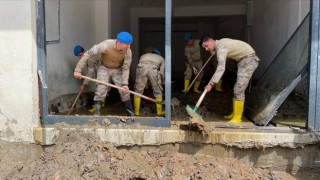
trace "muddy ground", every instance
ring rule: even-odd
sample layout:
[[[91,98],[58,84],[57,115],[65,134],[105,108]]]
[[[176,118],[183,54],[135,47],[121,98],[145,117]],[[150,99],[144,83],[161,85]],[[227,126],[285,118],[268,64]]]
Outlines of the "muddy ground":
[[[152,179],[172,179],[179,180],[186,179],[190,180],[199,179],[207,180],[218,179],[282,179],[286,180],[291,179],[297,179],[293,176],[284,172],[270,171],[266,169],[256,168],[234,159],[223,159],[201,154],[193,155],[173,152],[156,147],[141,148],[139,147],[130,148],[126,147],[117,147],[112,144],[100,142],[98,138],[75,131],[61,131],[60,138],[56,140],[56,144],[45,148],[40,157],[31,160],[23,164],[17,164],[5,174],[1,174],[1,179],[5,179],[9,180],[16,179],[103,179],[133,179],[137,180]]]
[[[319,172],[292,175],[285,172],[277,171],[272,171],[267,169],[257,168],[235,159],[218,158],[206,155],[196,154],[186,154],[169,151],[157,146],[143,147],[124,147],[118,146],[108,143],[104,143],[94,136],[76,131],[69,131],[61,130],[60,136],[56,140],[55,145],[43,147],[43,151],[40,157],[36,157],[22,164],[16,164],[12,167],[0,167],[0,179],[58,179],[130,179],[134,180],[155,179],[190,180],[201,179],[205,180],[220,179],[281,179],[285,180],[296,179],[320,179]],[[232,90],[226,88],[224,92],[213,91],[207,95],[198,111],[206,121],[214,121],[217,119],[223,119],[223,116],[231,112],[232,96]],[[172,107],[172,120],[177,121],[187,121],[191,118],[186,111],[186,105],[195,105],[200,95],[191,92],[182,97],[180,92],[172,93],[174,107]],[[125,113],[120,102],[119,103],[117,92],[111,92],[111,96],[108,97],[106,106],[102,111],[102,115],[107,114],[121,114]],[[155,116],[155,104],[142,99],[141,108],[141,116]],[[73,114],[78,115],[85,114],[90,115],[90,102],[87,107],[76,109]],[[146,95],[152,96],[152,92],[146,90]],[[283,110],[279,112],[287,112]]]
[[[214,91],[207,93],[196,113],[201,114],[205,121],[224,121],[223,116],[230,114],[232,111],[232,104],[233,90],[231,85],[224,83],[223,88],[223,92]],[[307,101],[304,97],[298,96],[292,93],[279,108],[274,118],[276,120],[271,120],[269,125],[274,126],[280,118],[282,124],[285,120],[291,125],[299,125],[302,129],[307,117]],[[192,89],[186,94],[181,93],[181,91],[183,84],[172,84],[171,101],[171,121],[189,121],[190,117],[186,110],[187,105],[194,107],[201,95],[193,92]],[[101,115],[116,115],[125,116],[126,114],[124,106],[121,102],[119,94],[116,89],[112,89],[109,93],[104,106],[101,110]],[[75,108],[70,115],[93,115],[93,113],[89,111],[93,106],[93,93],[88,93],[89,97],[79,99],[78,104],[83,105],[85,107]],[[140,116],[147,117],[152,117],[156,116],[156,108],[155,103],[142,98],[141,97]],[[152,89],[145,89],[144,95],[153,98]],[[51,112],[51,114],[67,114],[67,110],[63,112]],[[199,89],[203,90],[204,86],[203,82]],[[248,122],[250,121],[243,116],[243,120]],[[292,119],[296,119],[294,123],[292,123]],[[134,99],[132,95],[132,104]]]

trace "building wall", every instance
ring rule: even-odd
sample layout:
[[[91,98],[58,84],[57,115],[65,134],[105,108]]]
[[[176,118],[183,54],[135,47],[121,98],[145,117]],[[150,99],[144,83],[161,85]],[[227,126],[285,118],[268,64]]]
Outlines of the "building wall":
[[[253,7],[252,26],[251,43],[261,60],[262,60],[255,74],[256,78],[260,77],[291,36],[308,13],[310,8],[310,0],[260,0],[258,1],[253,1]]]
[[[0,140],[15,142],[34,142],[32,132],[32,128],[39,125],[39,104],[37,73],[36,33],[36,5],[34,0],[26,0],[22,1],[14,0],[2,0],[0,3],[0,15],[1,19],[0,28],[0,54],[2,55],[0,69]]]
[[[37,15],[37,1],[31,0],[20,1],[16,0],[2,0],[0,3],[0,13],[1,17],[0,32],[0,51],[3,56],[1,59],[0,88],[0,139],[13,142],[34,142],[33,135],[33,128],[40,124],[39,111],[39,96],[37,70],[36,21]],[[57,97],[69,94],[74,94],[78,92],[81,81],[73,78],[73,72],[78,60],[73,54],[73,47],[77,44],[81,44],[87,49],[99,42],[107,38],[109,33],[108,10],[109,0],[100,1],[102,0],[86,1],[60,1],[60,37],[55,36],[47,38],[51,40],[57,40],[47,45],[47,73],[48,95],[49,101]],[[47,24],[48,31],[52,28],[56,28],[55,24]]]
[[[111,22],[110,26],[111,34],[110,38],[116,38],[116,36],[119,32],[124,31],[130,32],[131,34],[130,23],[130,8],[128,0],[111,0],[111,7],[113,8],[110,8],[110,22]],[[136,46],[138,41],[137,37],[135,36],[133,36],[133,41],[132,46]]]
[[[94,4],[95,12],[94,10],[95,16],[95,22],[94,27],[90,27],[93,28],[95,28],[95,37],[94,42],[97,43],[98,43],[110,37],[111,30],[110,19],[110,13],[111,5],[110,7],[111,0],[96,0]]]

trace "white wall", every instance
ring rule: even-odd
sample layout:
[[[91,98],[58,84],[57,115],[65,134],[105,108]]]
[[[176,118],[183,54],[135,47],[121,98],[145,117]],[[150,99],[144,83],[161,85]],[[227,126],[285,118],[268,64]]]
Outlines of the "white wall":
[[[109,38],[110,36],[110,1],[112,0],[96,0],[94,4],[95,21],[94,28],[96,29],[95,32],[95,42],[98,43],[103,41],[104,40]]]
[[[77,93],[82,80],[78,80],[73,77],[73,72],[78,60],[78,58],[74,56],[73,51],[74,46],[78,44],[82,45],[87,50],[96,44],[108,38],[109,31],[108,24],[108,10],[109,0],[92,0],[88,1],[84,0],[69,0],[67,1],[60,1],[60,41],[59,43],[47,45],[47,62],[48,84],[48,91],[49,101],[57,97],[64,95]],[[94,87],[93,83],[91,83],[91,92]]]
[[[1,19],[0,28],[0,55],[1,53],[0,67],[0,139],[5,141],[18,142],[34,142],[33,137],[33,127],[39,126],[39,114],[38,116],[39,106],[37,72],[36,36],[36,6],[34,0],[26,0],[22,1],[16,0],[2,0],[0,3],[0,15]]]
[[[262,61],[261,61],[257,70],[254,75],[256,78],[260,77],[265,70],[269,65],[285,44],[290,37],[294,32],[309,11],[310,7],[310,0],[253,0],[253,20],[252,29],[251,44]]]

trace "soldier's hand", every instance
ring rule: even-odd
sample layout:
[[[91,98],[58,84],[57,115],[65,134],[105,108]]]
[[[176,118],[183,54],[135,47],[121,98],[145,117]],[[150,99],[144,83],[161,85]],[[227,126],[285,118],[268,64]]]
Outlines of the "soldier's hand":
[[[214,85],[212,85],[209,83],[206,87],[205,85],[205,89],[207,89],[207,92],[210,92],[212,89]]]
[[[82,72],[76,72],[75,70],[74,75],[74,77],[77,79],[81,79],[82,74],[80,73]]]
[[[123,91],[122,89],[122,91],[126,93],[130,92],[129,91],[129,90],[128,86],[122,86]]]
[[[83,92],[84,91],[86,86],[83,84],[80,86],[80,91]]]

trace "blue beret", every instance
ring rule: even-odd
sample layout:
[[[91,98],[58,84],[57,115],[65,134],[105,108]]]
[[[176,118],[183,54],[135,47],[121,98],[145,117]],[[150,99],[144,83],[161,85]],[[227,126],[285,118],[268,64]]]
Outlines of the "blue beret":
[[[131,44],[133,42],[133,38],[131,34],[127,32],[121,32],[119,33],[118,33],[117,37],[118,41],[122,42],[120,43]]]
[[[161,54],[159,50],[156,49],[151,52],[157,54],[161,56]]]
[[[84,51],[84,48],[80,45],[76,45],[74,48],[74,55],[77,56],[83,51]]]
[[[184,36],[184,41],[187,42],[191,39],[192,39],[192,37],[191,33],[186,33]]]

